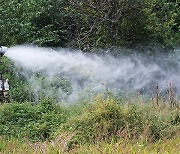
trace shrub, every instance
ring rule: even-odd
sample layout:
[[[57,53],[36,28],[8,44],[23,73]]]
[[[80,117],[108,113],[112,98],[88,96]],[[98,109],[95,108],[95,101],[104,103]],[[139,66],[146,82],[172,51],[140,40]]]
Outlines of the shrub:
[[[0,112],[0,134],[2,135],[13,136],[17,137],[22,136],[24,132],[26,129],[26,125],[32,122],[37,120],[39,115],[37,114],[36,113],[36,109],[30,104],[26,103],[22,104],[12,103],[13,104],[4,105]]]
[[[166,138],[172,138],[176,134],[178,129],[178,125],[174,124],[178,121],[177,115],[173,116],[175,118],[169,118],[172,114],[163,113],[166,111],[160,111],[160,109],[157,109],[152,106],[137,104],[124,105],[120,104],[114,99],[109,98],[104,100],[102,98],[98,98],[94,103],[86,107],[83,112],[79,116],[71,117],[65,124],[61,125],[61,133],[64,131],[74,134],[73,138],[69,142],[69,148],[79,145],[89,143],[96,143],[100,141],[104,141],[108,142],[114,140],[112,141],[116,141],[120,138],[122,138],[133,141],[137,141],[139,139],[149,142],[154,142]]]
[[[29,138],[34,141],[43,140],[49,139],[60,125],[66,121],[66,116],[65,112],[59,105],[55,105],[52,101],[47,99],[48,100],[43,100],[37,107],[37,111],[40,117],[39,118],[37,121],[38,122],[30,123],[28,126],[28,130],[27,134],[28,138]]]
[[[0,135],[4,135],[8,137],[26,137],[31,140],[34,141],[44,140],[48,139],[59,126],[65,121],[66,117],[63,110],[60,107],[49,100],[43,100],[40,104],[36,105],[31,104],[29,103],[25,103],[19,104],[17,103],[7,104],[2,107],[0,111]]]
[[[82,114],[72,118],[64,125],[62,129],[66,131],[75,132],[75,134],[72,140],[69,144],[70,147],[75,145],[76,144],[81,144],[89,142],[97,142],[103,140],[108,140],[112,138],[116,138],[116,134],[118,130],[125,127],[125,125],[124,121],[121,107],[118,105],[116,103],[113,99],[109,99],[105,100],[98,98],[95,104],[93,104],[86,108]]]
[[[170,119],[171,124],[174,125],[180,125],[180,116],[178,111],[176,111],[172,113]]]

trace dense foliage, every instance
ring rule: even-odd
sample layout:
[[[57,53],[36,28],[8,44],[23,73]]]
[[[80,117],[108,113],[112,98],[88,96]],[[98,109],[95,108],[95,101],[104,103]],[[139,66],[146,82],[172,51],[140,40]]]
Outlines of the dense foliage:
[[[179,136],[180,117],[178,108],[169,108],[168,104],[162,104],[158,108],[151,104],[146,104],[139,100],[129,103],[124,104],[124,102],[110,98],[104,99],[100,96],[95,99],[95,102],[81,103],[78,105],[66,107],[56,104],[49,100],[43,100],[39,104],[27,103],[18,104],[20,103],[5,104],[0,107],[0,135],[8,139],[13,138],[30,140],[31,141],[39,141],[56,140],[59,135],[59,140],[63,142],[67,149],[72,149],[80,145],[103,142],[110,143],[113,141],[115,143],[122,139],[128,141],[131,143],[140,141],[149,144],[160,140],[171,139]]]
[[[65,107],[56,102],[45,98],[46,91],[42,91],[42,97],[36,101],[35,93],[29,91],[30,87],[25,78],[19,73],[21,68],[15,68],[11,62],[4,56],[1,60],[0,70],[3,72],[4,77],[9,79],[11,103],[0,105],[0,153],[16,153],[14,152],[22,153],[26,151],[37,153],[36,149],[40,149],[40,153],[48,153],[48,149],[55,153],[62,153],[70,151],[77,153],[77,148],[80,147],[79,152],[84,152],[91,153],[95,151],[102,153],[102,149],[106,153],[121,153],[123,148],[125,153],[129,153],[133,151],[133,147],[135,153],[144,152],[142,146],[148,151],[154,148],[157,153],[162,149],[168,149],[163,151],[169,153],[180,152],[177,149],[179,141],[180,119],[178,104],[178,99],[176,106],[171,106],[166,102],[159,100],[159,104],[155,105],[152,101],[148,103],[141,99],[130,102],[115,99],[110,96],[106,99],[98,97],[92,102],[79,102],[75,105]],[[178,46],[180,42],[179,34],[179,11],[180,5],[178,0],[137,0],[135,1],[117,0],[41,0],[0,0],[0,24],[1,36],[0,45],[12,46],[13,45],[30,43],[42,46],[59,46],[80,48],[86,50],[96,48],[120,47],[119,46],[131,47],[158,43],[166,47],[171,47]],[[57,81],[65,92],[71,91],[69,83],[59,79],[53,79],[55,86]],[[167,144],[171,143],[174,151],[172,152],[172,148],[157,142],[161,140]],[[15,148],[19,145],[28,146],[28,148],[21,149]],[[37,74],[37,80],[39,79],[43,82],[45,79]],[[28,141],[36,141],[44,143],[33,143]],[[149,147],[145,146],[153,144],[155,148]],[[27,144],[20,142],[25,139]],[[98,143],[100,147],[95,147]],[[53,88],[53,84],[49,85]],[[178,139],[170,140],[174,138]]]
[[[165,46],[175,46],[179,45],[179,18],[179,8],[180,8],[178,0],[138,0],[134,1],[118,0],[109,1],[107,0],[68,0],[27,0],[29,1],[21,0],[0,0],[0,11],[1,17],[0,21],[1,29],[1,37],[0,44],[8,46],[27,43],[31,43],[44,46],[71,46],[86,49],[99,47],[124,46],[131,47],[137,45],[139,45],[159,43]]]
[[[64,125],[62,130],[72,132],[70,133],[75,133],[69,143],[70,147],[76,146],[80,144],[84,144],[89,142],[96,143],[102,141],[111,142],[112,140],[115,141],[122,138],[130,140],[144,139],[148,142],[154,142],[166,138],[172,138],[175,134],[175,136],[179,134],[178,130],[180,122],[179,111],[175,109],[171,111],[164,117],[165,110],[160,110],[163,112],[159,115],[156,110],[155,112],[152,111],[157,109],[150,105],[146,105],[144,106],[136,103],[123,105],[122,102],[117,101],[114,99],[109,98],[105,100],[98,96],[94,104],[92,104],[85,109],[83,113],[75,117],[70,118]]]
[[[22,137],[35,141],[44,140],[50,138],[55,130],[65,121],[66,117],[65,113],[66,111],[61,109],[60,106],[55,105],[49,100],[44,100],[37,105],[28,103],[19,104],[14,102],[11,104],[4,105],[0,110],[0,135],[3,135],[7,137],[11,137],[22,138]]]

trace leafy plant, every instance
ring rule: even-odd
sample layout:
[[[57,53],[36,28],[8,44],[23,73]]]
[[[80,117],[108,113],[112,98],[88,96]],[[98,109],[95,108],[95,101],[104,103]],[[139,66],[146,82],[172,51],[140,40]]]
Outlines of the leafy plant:
[[[20,138],[25,137],[33,141],[45,140],[50,138],[58,127],[64,122],[65,122],[66,117],[65,113],[65,109],[64,112],[59,106],[54,104],[52,101],[48,100],[43,100],[41,104],[35,105],[28,103],[23,103],[21,104],[13,102],[10,106],[9,104],[3,106],[3,107],[0,111],[0,135],[4,135],[8,137],[16,137]]]

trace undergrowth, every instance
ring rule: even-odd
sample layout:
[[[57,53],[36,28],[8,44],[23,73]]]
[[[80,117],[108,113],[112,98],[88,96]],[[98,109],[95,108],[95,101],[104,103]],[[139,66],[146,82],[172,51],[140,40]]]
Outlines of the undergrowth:
[[[155,106],[151,105],[138,105],[138,101],[137,103],[123,105],[114,99],[109,98],[104,100],[100,97],[98,97],[95,102],[95,103],[90,105],[85,109],[83,113],[77,116],[70,118],[67,122],[62,125],[60,131],[75,133],[74,134],[69,144],[70,149],[75,146],[87,143],[96,143],[104,141],[109,142],[113,140],[116,141],[121,138],[132,141],[143,140],[149,143],[152,143],[162,139],[169,139],[179,134],[179,128],[180,124],[179,115],[179,109],[175,108],[173,109],[168,108],[160,109]]]
[[[135,148],[135,151],[139,144],[141,144],[148,147],[158,145],[160,141],[173,142],[173,139],[179,140],[180,130],[180,116],[178,107],[170,107],[169,105],[162,102],[157,106],[151,103],[143,103],[142,100],[136,100],[130,103],[126,103],[121,100],[117,100],[109,97],[104,100],[100,95],[92,102],[84,103],[77,105],[66,107],[48,100],[42,100],[39,104],[29,103],[17,103],[13,102],[9,104],[3,104],[0,108],[0,133],[1,139],[0,148],[0,152],[5,150],[9,144],[13,141],[13,145],[20,144],[20,147],[24,146],[29,149],[34,150],[33,146],[46,145],[46,148],[52,147],[47,150],[58,149],[62,152],[71,152],[84,149],[86,147],[86,151],[92,151],[97,145],[101,148],[109,147],[114,153],[118,153],[114,147],[122,141],[127,144],[124,146]],[[21,143],[22,139],[26,141],[25,143]],[[92,149],[87,148],[88,147],[92,147]]]
[[[26,138],[32,141],[41,141],[45,140],[50,139],[53,133],[59,127],[61,123],[65,122],[66,118],[65,110],[62,109],[59,105],[55,105],[52,101],[48,100],[43,100],[43,101],[36,105],[31,103],[24,103],[20,104],[15,102],[13,102],[10,104],[6,104],[1,107],[0,114],[0,135],[7,136],[5,137]]]

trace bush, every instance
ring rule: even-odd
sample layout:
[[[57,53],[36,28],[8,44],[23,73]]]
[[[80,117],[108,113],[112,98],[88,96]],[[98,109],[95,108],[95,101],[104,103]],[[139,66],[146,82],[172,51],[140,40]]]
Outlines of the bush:
[[[172,125],[180,125],[180,116],[178,111],[176,111],[172,113],[170,119]]]
[[[72,138],[68,138],[67,141],[69,148],[83,144],[101,142],[115,142],[122,138],[128,141],[136,141],[140,139],[146,142],[154,142],[163,139],[171,138],[179,133],[179,109],[174,110],[166,108],[163,109],[157,108],[151,105],[142,105],[137,101],[138,104],[122,104],[118,101],[111,98],[103,99],[98,96],[94,103],[84,105],[70,106],[67,108],[69,109],[63,108],[59,105],[55,104],[50,100],[43,100],[38,104],[24,103],[20,104],[16,103],[9,104],[5,104],[0,107],[0,136],[2,135],[7,137],[26,138],[32,141],[41,141],[50,139],[60,133],[61,135],[69,133]]]
[[[37,122],[30,123],[28,126],[28,130],[27,135],[29,139],[36,141],[41,140],[45,140],[51,138],[56,130],[60,125],[66,121],[66,117],[67,117],[64,110],[63,111],[59,105],[55,105],[51,100],[44,100],[38,105],[37,106],[37,113],[38,113],[40,117],[38,118]]]
[[[81,144],[89,142],[97,142],[103,140],[110,140],[108,139],[115,137],[116,139],[116,134],[118,130],[125,127],[125,125],[121,108],[117,105],[113,99],[102,100],[101,98],[97,98],[96,104],[93,104],[88,107],[84,110],[82,114],[75,117],[73,117],[64,125],[62,129],[65,131],[75,132],[75,134],[72,140],[68,145],[72,146],[76,144]]]
[[[0,135],[4,135],[8,137],[26,137],[31,140],[34,141],[44,140],[49,139],[55,130],[65,121],[66,117],[63,110],[60,107],[49,100],[44,100],[37,105],[34,105],[29,103],[25,103],[19,104],[17,103],[7,104],[2,107],[0,111]]]
[[[109,99],[103,100],[102,98],[98,98],[95,103],[90,105],[79,115],[75,117],[70,118],[65,124],[61,125],[61,132],[65,131],[74,134],[73,138],[69,143],[69,148],[79,145],[87,143],[96,143],[100,141],[117,141],[120,137],[131,141],[141,139],[150,142],[154,142],[164,138],[171,138],[177,133],[178,127],[178,123],[176,126],[175,122],[177,123],[178,119],[176,114],[172,120],[170,113],[165,115],[165,116],[159,112],[159,109],[156,109],[152,106],[138,104],[122,105],[118,103],[115,99]],[[161,111],[162,113],[165,111]]]
[[[32,122],[37,120],[39,115],[36,113],[36,109],[31,105],[27,103],[21,104],[14,103],[10,105],[4,105],[0,112],[0,124],[1,128],[0,129],[0,133],[1,135],[12,136],[18,137],[23,135],[26,130],[26,125]]]

